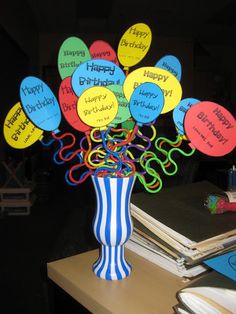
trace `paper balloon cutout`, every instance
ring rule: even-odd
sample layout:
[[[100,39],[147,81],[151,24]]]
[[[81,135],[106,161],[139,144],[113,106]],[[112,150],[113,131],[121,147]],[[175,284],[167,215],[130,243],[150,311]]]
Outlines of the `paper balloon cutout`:
[[[182,73],[182,69],[181,64],[177,57],[176,57],[172,55],[167,55],[163,57],[156,63],[155,67],[164,68],[162,69],[166,70],[172,74],[180,81],[181,79]]]
[[[91,45],[89,49],[92,59],[104,59],[112,62],[119,66],[119,62],[117,58],[117,55],[113,48],[106,42],[102,40],[95,40]]]
[[[55,133],[59,132],[58,127],[60,123],[61,119],[61,113],[59,105],[57,100],[55,96],[49,86],[37,77],[29,76],[24,79],[21,83],[20,88],[20,95],[22,106],[26,114],[33,123],[38,127],[44,130],[48,131],[52,131]]]
[[[74,71],[78,66],[81,63],[91,59],[91,56],[89,50],[87,46],[80,38],[74,37],[68,37],[62,44],[59,50],[58,57],[58,69],[61,79],[63,79],[66,77],[71,76]]]
[[[8,113],[5,119],[3,127],[3,131],[6,142],[12,147],[18,149],[22,149],[30,146],[38,140],[42,138],[43,131],[35,126],[28,118],[25,114],[21,105],[19,101],[18,103],[13,106]]]
[[[99,59],[92,59],[80,65],[75,71],[72,76],[72,85],[73,89],[77,96],[80,96],[87,88],[95,86],[105,86],[117,84],[122,85],[125,79],[125,75],[122,69],[112,62],[110,61]]]
[[[153,83],[143,83],[136,88],[131,96],[130,101],[130,110],[132,117],[136,120],[138,125],[141,126],[148,123],[152,122],[158,117],[161,112],[164,105],[164,96],[162,91],[160,87]]]
[[[137,69],[132,72],[127,76],[123,86],[125,96],[129,100],[135,88],[137,88],[141,84],[147,82],[155,83],[157,85],[161,88],[164,94],[164,106],[161,113],[162,114],[170,111],[178,105],[181,99],[182,95],[182,88],[179,82],[176,77],[169,72],[163,69],[154,67],[142,67]]]
[[[116,115],[118,110],[118,102],[116,97],[114,93],[107,88],[98,86],[99,87],[92,87],[86,90],[80,97],[77,104],[77,111],[82,121],[88,125],[93,127],[104,128],[112,122]]]
[[[200,100],[193,98],[184,98],[186,99],[182,99],[178,105],[174,108],[173,113],[173,120],[177,129],[179,134],[184,135],[184,120],[186,112],[188,111],[191,106],[196,104],[196,103],[200,102]]]
[[[135,121],[131,118],[132,119],[129,119],[125,121],[121,124],[121,127],[130,131],[131,131],[133,130],[135,125]]]
[[[122,123],[131,117],[131,115],[129,107],[129,103],[126,98],[123,92],[123,88],[122,85],[109,85],[107,88],[112,91],[115,95],[117,99],[118,103],[118,111],[116,116],[113,121],[114,124],[116,125],[120,123]]]
[[[219,104],[213,102],[207,101],[203,101],[196,104],[189,109],[186,114],[184,124],[186,134],[191,143],[191,145],[203,153],[210,156],[221,156],[225,155],[229,153],[235,148],[236,142],[236,121],[232,114]]]
[[[121,38],[118,45],[118,49],[117,54],[119,62],[125,67],[130,67],[135,65],[143,59],[147,53],[150,47],[152,39],[152,35],[151,30],[148,25],[142,23],[138,23],[128,28]]]
[[[61,110],[65,118],[70,125],[75,129],[82,132],[88,132],[91,128],[87,125],[83,123],[78,115],[77,111],[77,107],[78,97],[74,92],[71,85],[71,77],[65,77],[67,78],[63,79],[60,85],[59,90],[59,102]]]

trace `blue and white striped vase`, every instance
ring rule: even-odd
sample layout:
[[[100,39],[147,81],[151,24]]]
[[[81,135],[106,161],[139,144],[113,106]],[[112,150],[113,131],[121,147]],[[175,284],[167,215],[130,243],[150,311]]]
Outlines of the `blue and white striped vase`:
[[[101,245],[99,259],[93,264],[93,270],[97,277],[109,280],[120,280],[128,276],[131,272],[132,266],[125,260],[124,249],[124,245],[128,240],[133,230],[133,225],[130,210],[130,200],[133,187],[135,181],[135,177],[115,178],[91,176],[92,178],[96,193],[97,205],[96,213],[93,225],[95,237]]]

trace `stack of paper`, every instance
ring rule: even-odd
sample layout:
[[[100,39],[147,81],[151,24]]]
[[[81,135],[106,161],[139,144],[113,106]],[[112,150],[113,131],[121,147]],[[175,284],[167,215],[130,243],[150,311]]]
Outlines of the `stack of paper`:
[[[201,262],[205,259],[218,254],[221,254],[236,248],[236,213],[229,212],[219,215],[211,215],[204,205],[204,201],[209,193],[222,191],[218,187],[206,181],[198,182],[164,189],[157,194],[137,193],[132,196],[131,203],[131,214],[133,218],[134,227],[134,231],[130,239],[126,244],[127,248],[146,258],[150,261],[179,276],[183,277],[193,277],[207,270],[207,267]]]

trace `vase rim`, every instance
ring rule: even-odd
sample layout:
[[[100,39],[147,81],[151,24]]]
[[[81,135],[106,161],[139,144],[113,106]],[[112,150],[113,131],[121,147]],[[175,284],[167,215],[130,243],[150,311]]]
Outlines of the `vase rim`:
[[[135,175],[120,177],[111,177],[107,176],[103,177],[104,176],[98,176],[93,174],[93,175],[90,176],[94,178],[95,177],[99,179],[116,179],[114,180],[121,179],[130,179],[134,177],[135,177]]]

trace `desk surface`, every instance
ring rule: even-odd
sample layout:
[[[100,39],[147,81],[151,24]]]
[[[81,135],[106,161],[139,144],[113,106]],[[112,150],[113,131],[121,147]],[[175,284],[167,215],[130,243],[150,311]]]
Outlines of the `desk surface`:
[[[173,307],[177,302],[175,295],[177,291],[186,285],[183,278],[178,277],[168,272],[149,262],[128,250],[126,250],[126,258],[132,264],[133,268],[130,276],[120,281],[107,281],[96,277],[92,270],[92,265],[98,257],[98,250],[95,250],[52,262],[47,264],[48,272],[48,277],[81,304],[93,313],[99,313],[103,314],[108,313],[133,314],[143,313],[152,314],[157,313],[164,314],[173,313]]]

